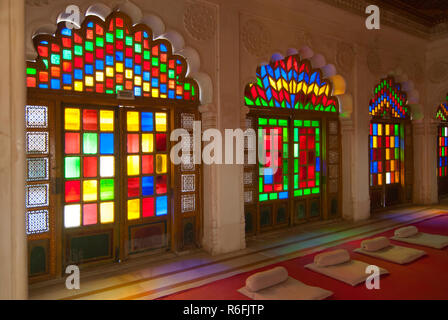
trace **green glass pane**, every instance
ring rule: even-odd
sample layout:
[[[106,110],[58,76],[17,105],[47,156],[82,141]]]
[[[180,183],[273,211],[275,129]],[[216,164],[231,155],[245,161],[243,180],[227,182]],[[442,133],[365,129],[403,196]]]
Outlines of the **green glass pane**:
[[[259,191],[260,193],[263,192],[263,178],[261,177],[259,177]]]
[[[283,128],[283,141],[286,142],[288,141],[288,130],[287,128]]]
[[[266,194],[260,194],[259,197],[259,201],[264,201],[268,200],[268,195]]]
[[[65,166],[65,178],[79,178],[80,176],[80,157],[65,157],[65,162],[64,160]]]
[[[312,121],[312,126],[314,127],[318,127],[319,125],[319,121]]]
[[[26,71],[27,74],[30,75],[35,75],[36,73],[36,69],[34,68],[27,68]]]
[[[316,187],[312,189],[312,193],[314,194],[318,194],[320,191],[318,187]]]
[[[267,119],[265,118],[260,118],[258,119],[259,121],[259,125],[266,125],[267,123]]]
[[[114,180],[112,179],[101,179],[100,182],[100,198],[102,201],[113,200],[114,198]]]
[[[119,39],[123,39],[123,34],[124,36],[123,30],[119,29],[117,29],[116,32],[116,37]]]
[[[164,73],[165,73],[167,69],[166,64],[162,63],[160,66],[160,71]],[[186,88],[184,89],[188,91],[190,88],[190,84],[186,83],[184,87]],[[187,88],[188,86],[188,90]]]
[[[113,39],[113,34],[109,33],[106,33],[106,42],[111,43],[113,42],[114,38]]]
[[[158,66],[158,58],[154,57],[152,59],[152,66]]]
[[[102,47],[104,46],[104,42],[103,38],[99,37],[97,37],[96,40],[96,46],[98,47]]]
[[[98,138],[97,133],[84,133],[83,136],[83,152],[86,154],[96,154],[97,152]]]
[[[126,36],[126,40],[125,41],[126,45],[131,46],[132,46],[133,42],[132,37],[128,36]]]
[[[89,41],[86,41],[85,43],[85,47],[86,51],[93,51],[93,42]]]
[[[276,200],[278,197],[277,193],[270,193],[269,195],[269,199],[272,200]]]
[[[298,173],[299,161],[300,160],[296,159],[294,161],[294,173]]]
[[[301,127],[303,125],[303,121],[301,120],[294,120],[294,126],[299,127]]]
[[[169,70],[168,73],[169,78],[174,79],[175,75],[175,74],[174,70]]]
[[[280,119],[279,121],[279,125],[282,126],[287,126],[288,125],[288,121],[284,119]]]
[[[269,119],[268,123],[270,124],[268,125],[277,125],[277,119]]]
[[[304,121],[304,126],[306,127],[310,127],[311,125],[311,121],[307,120]]]
[[[83,50],[81,46],[77,45],[75,45],[74,48],[74,54],[77,55],[81,56],[83,54]]]
[[[44,62],[46,69],[48,69],[48,59],[42,59],[43,63]]]
[[[298,142],[299,141],[298,128],[294,128],[294,142]]]
[[[72,55],[70,50],[68,50],[64,49],[63,52],[63,59],[67,60],[71,60],[72,59]]]
[[[135,46],[135,52],[140,53],[141,53],[142,49],[142,48],[141,44],[136,43]]]
[[[311,189],[309,188],[305,189],[304,190],[304,195],[308,195],[311,194]]]
[[[316,143],[315,145],[316,151],[316,156],[319,157],[320,155],[320,143]]]
[[[150,58],[150,52],[145,50],[143,55],[145,60],[149,60]]]
[[[60,63],[60,55],[54,54],[52,54],[51,57],[51,63],[54,64],[59,65]]]

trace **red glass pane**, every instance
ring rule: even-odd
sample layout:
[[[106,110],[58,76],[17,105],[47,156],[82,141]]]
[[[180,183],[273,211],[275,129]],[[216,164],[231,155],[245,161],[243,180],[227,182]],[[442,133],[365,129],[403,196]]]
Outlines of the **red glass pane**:
[[[84,157],[83,160],[83,173],[84,177],[96,177],[97,175],[97,165],[98,167],[97,161],[97,157]]]
[[[78,57],[75,57],[74,60],[74,64],[76,68],[82,68],[83,66],[83,62],[82,58]]]
[[[38,46],[38,51],[39,55],[43,57],[47,57],[48,55],[48,48],[43,46]]]
[[[140,178],[128,178],[128,197],[135,197],[139,196],[140,192]]]
[[[139,134],[127,134],[127,152],[130,153],[138,153],[139,151]]]
[[[93,63],[93,53],[85,53],[85,61],[88,63]]]
[[[300,149],[306,149],[307,147],[306,140],[306,136],[300,136],[299,141],[299,145]]]
[[[85,109],[83,111],[83,129],[86,130],[97,130],[97,110],[93,110]]]
[[[308,139],[308,149],[314,149],[315,145],[315,137],[313,136],[309,136]]]
[[[83,225],[88,225],[97,224],[97,204],[95,203],[92,203],[88,204],[84,204],[83,207]]]
[[[76,180],[72,181],[65,181],[65,201],[66,203],[79,202],[80,200],[80,182],[79,180]]]
[[[36,78],[32,77],[27,77],[27,87],[36,87]]]
[[[167,144],[166,143],[166,134],[156,134],[156,150],[159,151],[166,151]]]
[[[163,176],[157,176],[156,181],[156,193],[159,194],[163,194],[167,192],[167,176],[165,175]]]
[[[308,169],[308,179],[314,179],[315,177],[315,173],[314,168],[313,166],[309,166]]]
[[[80,152],[80,133],[65,132],[65,153],[68,154],[79,154]]]
[[[142,213],[143,217],[150,217],[154,216],[154,198],[150,197],[148,198],[143,198],[142,201]]]
[[[152,174],[153,172],[153,155],[143,155],[142,158],[142,173],[145,174]]]
[[[306,167],[300,167],[300,180],[306,180],[307,178],[307,172]]]

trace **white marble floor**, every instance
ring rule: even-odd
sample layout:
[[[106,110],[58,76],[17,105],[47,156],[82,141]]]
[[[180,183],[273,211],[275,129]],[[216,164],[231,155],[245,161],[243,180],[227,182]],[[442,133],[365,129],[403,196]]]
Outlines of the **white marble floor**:
[[[81,288],[77,290],[68,290],[65,286],[65,279],[61,279],[30,285],[29,299],[153,299],[208,283],[237,274],[259,268],[269,264],[306,255],[345,242],[349,239],[353,240],[386,231],[408,223],[421,221],[448,210],[448,205],[437,206],[415,206],[397,209],[375,215],[369,220],[355,223],[347,221],[336,221],[303,225],[284,230],[262,235],[248,240],[246,249],[228,254],[212,256],[201,250],[180,255],[168,254],[161,256],[141,259],[82,272],[81,277]]]

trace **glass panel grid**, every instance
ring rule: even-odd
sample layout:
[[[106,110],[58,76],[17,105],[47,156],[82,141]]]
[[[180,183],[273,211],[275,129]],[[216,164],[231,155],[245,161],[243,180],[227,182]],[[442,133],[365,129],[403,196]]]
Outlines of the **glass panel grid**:
[[[262,141],[263,153],[266,157],[264,166],[260,161],[259,168],[259,201],[275,200],[288,198],[288,139],[288,121],[283,119],[268,118],[259,118],[258,137]],[[273,153],[277,153],[277,163],[271,165],[271,161],[274,160]],[[274,172],[275,167],[276,171]]]
[[[115,180],[114,111],[103,109],[72,107],[66,107],[64,114],[65,141],[64,174],[65,179],[64,186],[64,224],[66,228],[109,223],[114,222],[115,192]]]
[[[126,111],[126,152],[127,194],[128,198],[127,203],[127,220],[134,220],[166,215],[168,212],[167,208],[168,204],[167,191],[168,193],[168,164],[167,159],[168,145],[167,128],[167,112]]]
[[[448,126],[444,125],[443,125],[439,127],[438,134],[438,176],[441,177],[446,177],[447,175],[448,159]]]
[[[320,121],[314,120],[294,120],[293,133],[293,175],[294,197],[301,197],[320,193],[321,163],[321,128]]]

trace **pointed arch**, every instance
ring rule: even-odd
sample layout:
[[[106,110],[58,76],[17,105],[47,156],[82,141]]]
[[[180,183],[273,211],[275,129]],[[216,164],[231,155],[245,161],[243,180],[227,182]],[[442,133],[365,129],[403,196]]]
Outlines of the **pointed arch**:
[[[374,89],[374,96],[369,103],[369,114],[373,117],[384,117],[404,119],[410,119],[411,115],[406,93],[402,89],[401,84],[397,83],[392,75],[382,79]]]

